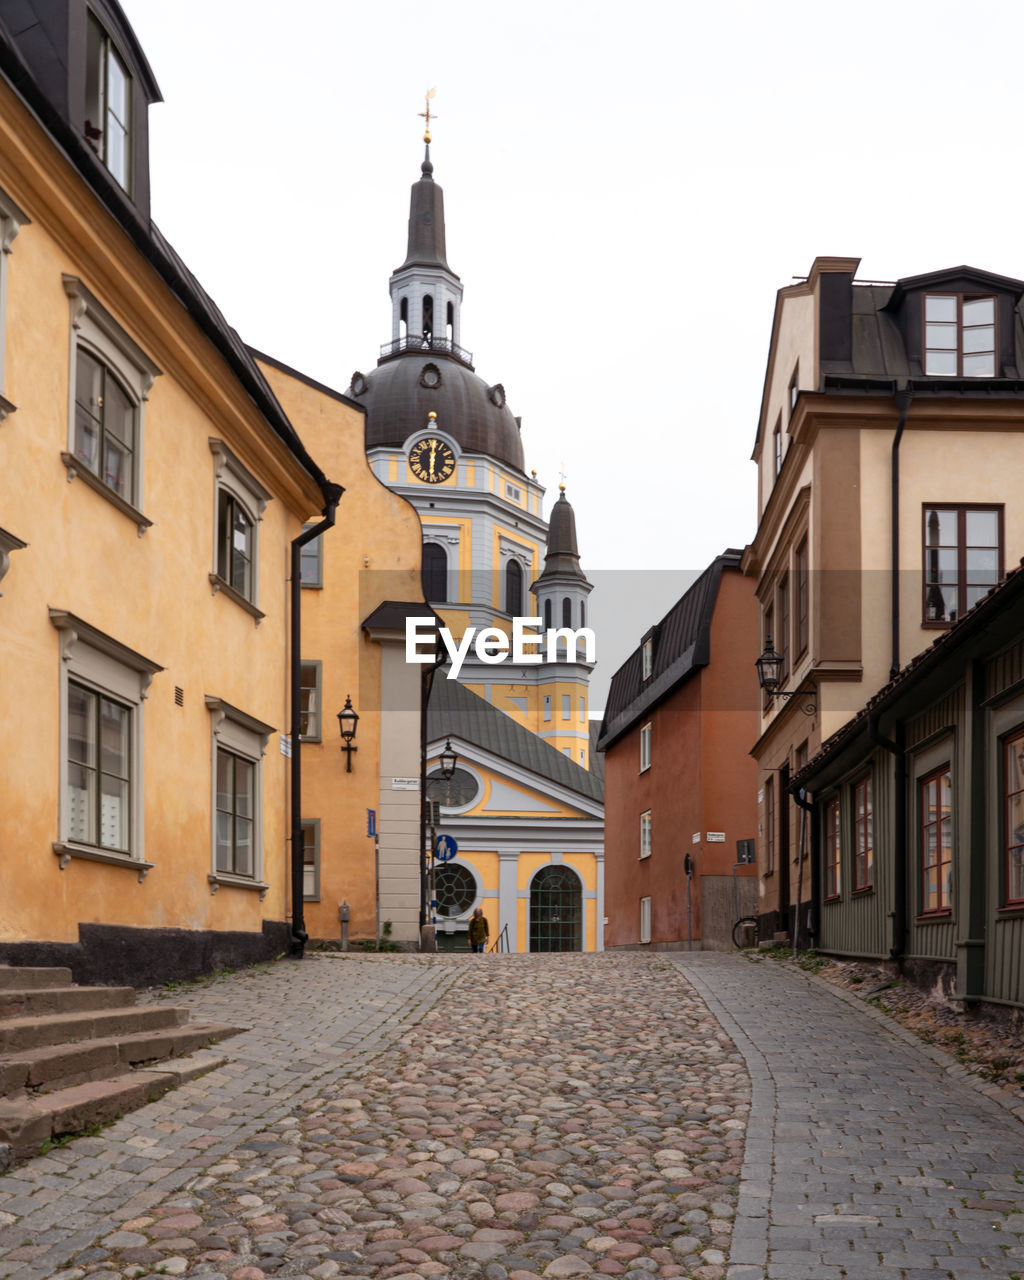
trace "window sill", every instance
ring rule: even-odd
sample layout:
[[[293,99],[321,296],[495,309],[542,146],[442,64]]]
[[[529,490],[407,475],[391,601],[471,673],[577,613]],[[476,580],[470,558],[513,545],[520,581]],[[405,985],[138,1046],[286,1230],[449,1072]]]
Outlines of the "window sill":
[[[652,856],[651,851],[647,853],[641,853],[638,857],[638,861],[648,860]]]
[[[62,450],[60,457],[67,470],[69,483],[79,477],[87,486],[111,503],[114,507],[136,524],[139,538],[154,523],[146,517],[136,508],[113,490],[72,454]]]
[[[931,912],[923,913],[915,917],[915,924],[921,924],[925,925],[935,923],[935,924],[948,922],[952,919],[953,913],[951,908],[946,908]]]
[[[825,905],[834,904],[841,902],[841,894],[835,894],[824,897],[823,901]]]
[[[210,885],[211,895],[215,895],[221,886],[259,892],[261,903],[269,891],[269,885],[254,879],[227,872],[210,873],[207,878]]]
[[[52,846],[54,853],[60,860],[60,870],[65,870],[72,858],[102,863],[134,871],[138,874],[139,884],[145,879],[148,872],[155,864],[134,859],[129,854],[118,854],[94,847],[67,842],[54,842]]]
[[[1005,920],[1024,919],[1024,902],[1018,902],[997,909],[996,916],[996,920]]]
[[[941,620],[922,620],[920,625],[923,629],[932,630],[948,630],[955,624],[953,621]]]
[[[323,582],[301,582],[300,586],[302,590],[323,590]]]
[[[875,886],[872,884],[862,885],[851,890],[851,895],[857,897],[870,895],[875,892]]]
[[[267,616],[241,593],[216,573],[209,573],[209,579],[214,596],[220,591],[237,604],[254,618],[257,625]]]

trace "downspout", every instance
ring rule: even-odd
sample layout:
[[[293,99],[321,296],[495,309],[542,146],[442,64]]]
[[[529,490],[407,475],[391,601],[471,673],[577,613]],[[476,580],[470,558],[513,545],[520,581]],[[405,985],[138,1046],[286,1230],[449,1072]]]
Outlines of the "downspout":
[[[890,959],[898,961],[903,957],[906,946],[907,894],[908,876],[906,826],[907,792],[906,785],[905,750],[902,740],[902,731],[897,727],[895,740],[884,738],[879,729],[879,716],[873,713],[868,720],[869,737],[873,743],[891,754],[894,758],[893,837],[893,926]]]
[[[900,552],[899,538],[900,518],[899,483],[899,450],[913,393],[907,387],[896,389],[894,397],[898,410],[898,422],[891,449],[891,610],[892,620],[890,680],[898,675],[900,668]]]
[[[308,935],[304,926],[303,889],[304,881],[301,789],[301,760],[300,737],[301,711],[301,548],[334,526],[337,507],[344,490],[342,486],[323,480],[320,488],[325,501],[321,522],[303,531],[291,544],[291,711],[290,728],[291,750],[291,875],[292,925],[289,954],[293,959],[302,959]]]
[[[808,918],[808,929],[809,939],[817,935],[817,909],[820,875],[818,863],[818,839],[817,824],[813,821],[814,807],[813,802],[809,801],[803,788],[797,788],[790,791],[796,805],[802,810],[799,848],[797,901],[793,931],[793,952],[795,957],[798,950],[800,926],[800,909],[802,893],[803,865],[805,858],[805,840],[804,833],[807,825],[810,825],[811,837],[810,845],[811,877],[811,893]]]

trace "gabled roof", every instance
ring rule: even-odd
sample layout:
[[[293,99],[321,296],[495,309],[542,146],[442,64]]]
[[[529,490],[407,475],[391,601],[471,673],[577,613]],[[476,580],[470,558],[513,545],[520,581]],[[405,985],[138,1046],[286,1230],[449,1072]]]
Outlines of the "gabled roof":
[[[547,779],[593,801],[603,803],[604,790],[603,777],[585,769],[472,691],[438,671],[431,690],[427,716],[427,736],[429,741],[458,737],[532,773],[543,779]]]
[[[604,751],[685,680],[710,661],[710,628],[722,573],[726,568],[739,570],[742,551],[729,549],[716,558],[650,633],[653,639],[653,668],[649,680],[642,679],[642,641],[612,678],[599,737],[600,750]]]

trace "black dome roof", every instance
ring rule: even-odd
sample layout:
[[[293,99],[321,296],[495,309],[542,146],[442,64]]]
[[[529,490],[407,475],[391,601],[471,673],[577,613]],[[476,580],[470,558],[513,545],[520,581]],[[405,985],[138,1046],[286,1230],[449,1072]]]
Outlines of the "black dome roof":
[[[429,428],[428,415],[431,410],[437,413],[436,428],[455,438],[465,452],[485,454],[524,473],[524,458],[518,423],[506,404],[504,390],[499,384],[492,387],[458,360],[431,350],[420,353],[406,352],[384,361],[368,374],[355,374],[346,394],[366,407],[366,448],[401,446],[412,433]]]

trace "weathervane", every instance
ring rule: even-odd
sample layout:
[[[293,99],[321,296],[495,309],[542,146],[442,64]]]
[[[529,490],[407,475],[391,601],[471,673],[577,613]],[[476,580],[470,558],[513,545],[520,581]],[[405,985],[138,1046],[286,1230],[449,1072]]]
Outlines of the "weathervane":
[[[433,117],[430,108],[430,102],[435,96],[436,92],[436,88],[431,88],[425,95],[426,108],[424,112],[418,113],[426,121],[424,137],[424,142],[428,144],[431,142],[430,125],[431,118],[437,118],[435,114]]]

